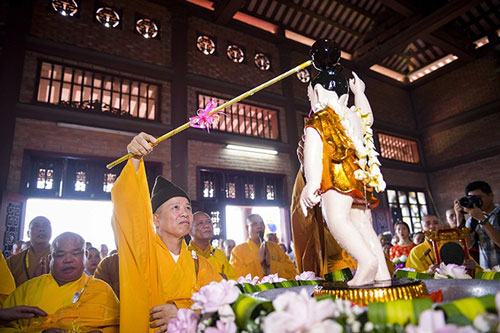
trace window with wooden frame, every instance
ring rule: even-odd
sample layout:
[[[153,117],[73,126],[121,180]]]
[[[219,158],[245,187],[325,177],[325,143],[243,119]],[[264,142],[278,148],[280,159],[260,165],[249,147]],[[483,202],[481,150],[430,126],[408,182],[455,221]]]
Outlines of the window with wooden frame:
[[[207,169],[203,168],[199,170],[200,190],[200,196],[202,200],[224,202],[234,204],[257,205],[281,205],[285,204],[284,175],[261,173],[245,172],[234,170]]]
[[[388,188],[386,191],[388,202],[392,217],[392,223],[399,221],[405,222],[409,227],[411,232],[413,233],[421,231],[421,222],[423,217],[429,213],[429,203],[426,197],[425,191],[414,189],[415,190],[404,189]]]
[[[147,82],[99,72],[87,69],[42,61],[39,66],[38,81],[38,87],[36,97],[36,102],[47,103],[62,106],[81,111],[103,113],[126,117],[151,120],[159,120],[158,113],[159,86]]]
[[[420,162],[418,147],[418,145],[416,141],[409,140],[402,138],[382,133],[378,133],[378,139],[380,146],[380,153],[382,158],[390,159],[404,162],[416,164]]]
[[[68,198],[77,199],[110,199],[110,193],[114,183],[120,173],[123,166],[117,166],[109,171],[105,166],[109,162],[110,158],[70,156],[27,150],[24,155],[23,163],[21,192],[25,195],[32,197]],[[161,174],[161,163],[155,162],[146,162],[145,166],[148,179],[148,183],[151,187],[157,175]]]
[[[278,110],[269,109],[243,103],[236,103],[222,110],[224,114],[221,114],[219,120],[216,124],[212,125],[210,129],[213,130],[267,139],[276,140],[280,140],[279,119],[279,115]],[[200,109],[205,107],[211,100],[215,100],[218,106],[228,101],[225,99],[198,93],[197,97],[198,101],[198,106]]]

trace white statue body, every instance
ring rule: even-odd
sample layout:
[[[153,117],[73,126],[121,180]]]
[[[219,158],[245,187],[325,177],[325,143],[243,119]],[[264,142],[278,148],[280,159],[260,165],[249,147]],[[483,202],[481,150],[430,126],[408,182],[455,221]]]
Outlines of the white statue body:
[[[307,216],[307,208],[312,208],[322,200],[322,213],[330,231],[339,244],[357,261],[358,268],[352,280],[347,283],[351,286],[357,286],[370,284],[377,280],[389,280],[390,276],[380,242],[372,226],[371,212],[369,208],[357,205],[353,207],[353,197],[332,189],[320,194],[320,187],[323,170],[323,141],[317,130],[311,127],[306,127],[304,146],[304,171],[307,183],[302,192],[300,202],[305,215]],[[336,92],[327,90],[319,84],[308,87],[308,94],[313,112],[317,113],[328,107],[334,110],[337,114],[347,137],[351,140],[356,152],[357,160],[360,170],[356,170],[355,178],[379,191],[385,190],[385,183],[380,172],[380,166],[373,142],[371,127],[373,120],[372,110],[364,92],[365,88],[364,82],[353,72],[354,78],[348,81],[355,98],[355,106],[347,108],[348,98],[348,93],[338,97]]]

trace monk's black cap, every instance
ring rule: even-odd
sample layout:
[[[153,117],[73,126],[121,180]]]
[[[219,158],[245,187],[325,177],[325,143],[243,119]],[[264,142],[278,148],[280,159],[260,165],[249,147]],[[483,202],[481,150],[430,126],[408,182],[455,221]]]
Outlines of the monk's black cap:
[[[151,198],[152,209],[153,213],[165,202],[174,197],[185,197],[191,204],[191,200],[187,193],[179,187],[174,184],[162,176],[158,176],[155,181],[152,191]]]

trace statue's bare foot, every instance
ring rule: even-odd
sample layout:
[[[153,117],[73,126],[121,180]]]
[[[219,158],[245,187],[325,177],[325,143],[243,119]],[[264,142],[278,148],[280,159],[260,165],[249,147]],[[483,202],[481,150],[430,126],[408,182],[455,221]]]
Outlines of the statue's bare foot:
[[[372,284],[375,280],[377,272],[377,264],[372,261],[365,264],[358,264],[358,269],[353,279],[347,282],[348,286],[354,287],[363,285]]]
[[[391,278],[390,274],[385,263],[384,262],[385,267],[378,267],[378,269],[375,277],[375,281],[379,281],[390,280]]]

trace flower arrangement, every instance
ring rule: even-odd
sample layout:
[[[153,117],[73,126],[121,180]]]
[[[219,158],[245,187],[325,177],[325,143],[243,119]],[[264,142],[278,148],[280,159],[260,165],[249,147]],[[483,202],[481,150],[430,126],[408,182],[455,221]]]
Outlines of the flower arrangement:
[[[395,269],[401,269],[405,268],[406,262],[408,258],[406,255],[402,255],[398,257],[396,257],[392,260],[393,266],[394,264]]]
[[[193,333],[204,332],[208,333],[265,332],[279,333],[298,332],[302,333],[343,332],[402,332],[415,333],[438,332],[493,332],[499,329],[500,294],[457,300],[452,302],[435,304],[428,298],[409,300],[402,300],[384,303],[372,303],[367,307],[359,307],[346,300],[334,299],[330,297],[311,297],[305,289],[285,291],[276,297],[272,302],[255,296],[244,294],[236,281],[213,282],[201,288],[198,293],[193,294],[192,299],[194,303],[191,309],[179,309],[176,318],[168,324],[168,333]],[[284,280],[273,274],[260,279],[249,275],[239,279],[242,283],[267,284],[282,284]],[[460,266],[441,265],[439,274],[456,278],[464,276]],[[313,281],[318,278],[311,271],[296,275],[296,279],[310,279],[304,281]]]
[[[471,276],[467,274],[465,266],[461,266],[454,264],[449,264],[441,263],[439,267],[437,268],[435,273],[434,276],[435,279],[472,279],[472,277]]]

